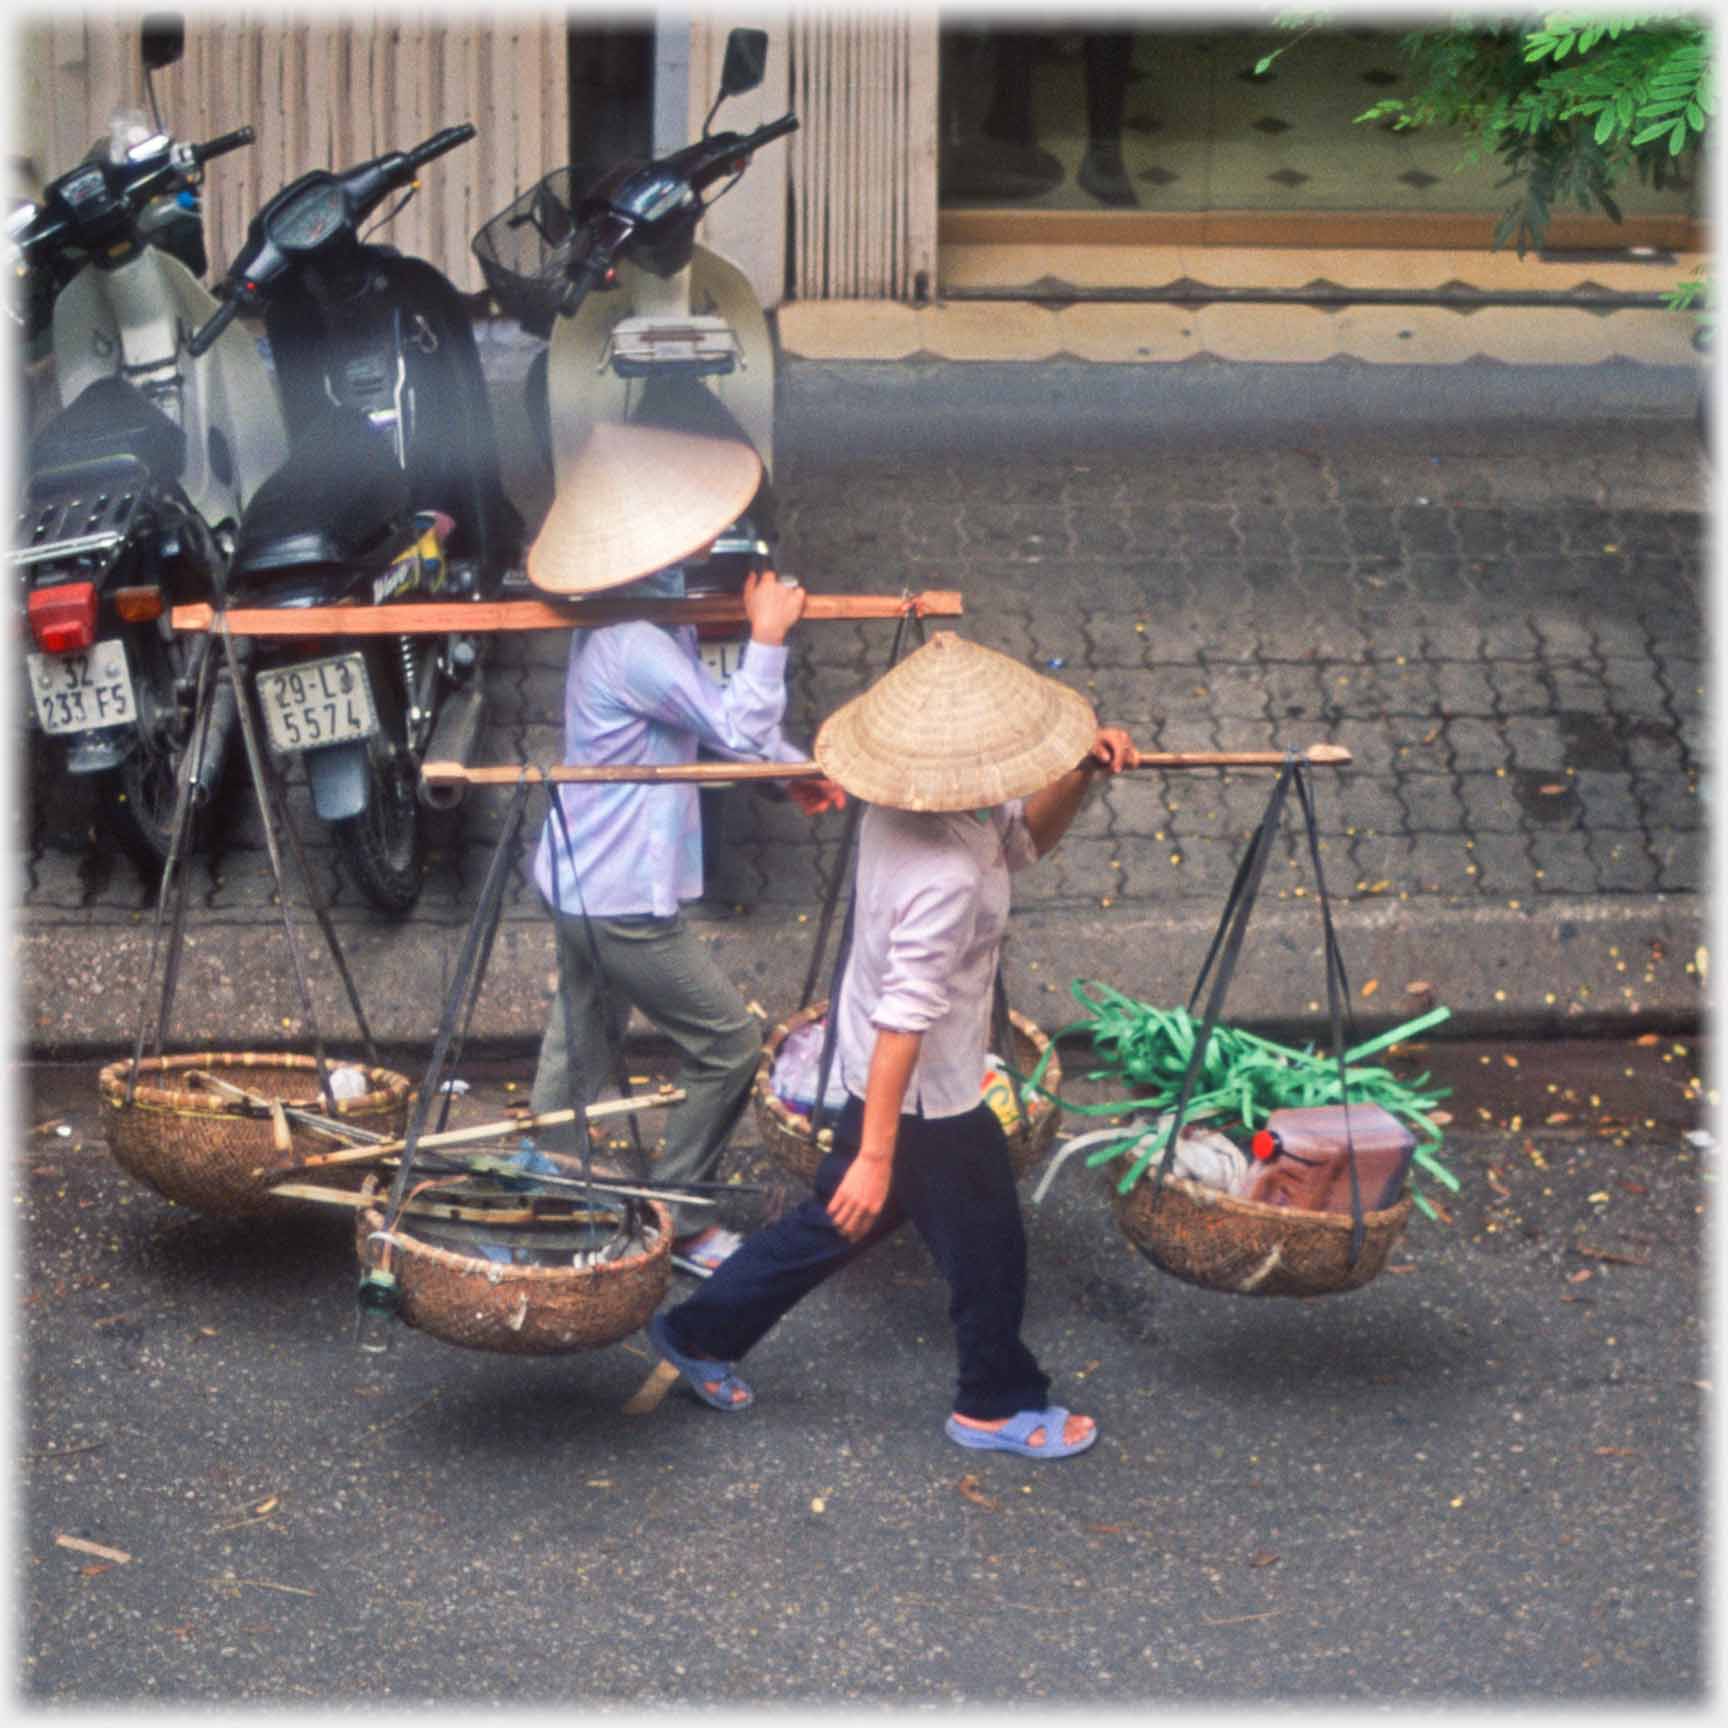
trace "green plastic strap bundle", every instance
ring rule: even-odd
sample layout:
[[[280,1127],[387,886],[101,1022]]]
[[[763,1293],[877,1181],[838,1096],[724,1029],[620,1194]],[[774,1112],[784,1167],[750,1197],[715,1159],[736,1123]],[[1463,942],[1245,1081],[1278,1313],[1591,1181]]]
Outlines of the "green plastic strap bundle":
[[[1450,1017],[1450,1009],[1439,1008],[1346,1050],[1342,1080],[1335,1060],[1224,1025],[1216,1025],[1197,1074],[1184,1120],[1222,1119],[1253,1132],[1275,1111],[1343,1103],[1377,1105],[1408,1124],[1419,1134],[1413,1165],[1455,1192],[1461,1184],[1433,1153],[1442,1136],[1428,1114],[1451,1090],[1431,1087],[1426,1073],[1404,1083],[1382,1067],[1363,1065],[1370,1056],[1426,1032]],[[1202,1026],[1183,1008],[1160,1010],[1099,982],[1075,981],[1070,990],[1086,1016],[1055,1033],[1023,1088],[1027,1096],[1057,1097],[1064,1111],[1079,1116],[1156,1116],[1173,1111]],[[1082,1105],[1046,1091],[1040,1084],[1059,1039],[1085,1032],[1104,1065],[1089,1071],[1087,1079],[1113,1081],[1132,1094],[1118,1102]],[[1138,1182],[1165,1145],[1170,1125],[1137,1122],[1087,1156],[1089,1167],[1126,1157],[1132,1160],[1116,1186],[1124,1195]],[[1435,1216],[1430,1202],[1413,1188],[1414,1201],[1427,1216]]]

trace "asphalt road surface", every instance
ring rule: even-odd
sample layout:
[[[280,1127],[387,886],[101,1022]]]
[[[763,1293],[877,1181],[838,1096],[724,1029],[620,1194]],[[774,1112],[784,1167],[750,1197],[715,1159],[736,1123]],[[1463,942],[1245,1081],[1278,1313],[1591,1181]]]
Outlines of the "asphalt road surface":
[[[1158,1273],[1114,1233],[1099,1176],[1070,1163],[1028,1215],[1033,1270],[1028,1335],[1067,1403],[1097,1416],[1103,1437],[1089,1455],[1055,1465],[960,1451],[942,1436],[952,1365],[941,1281],[907,1232],[797,1309],[750,1360],[757,1404],[729,1418],[674,1390],[646,1415],[622,1413],[652,1367],[642,1335],[585,1355],[523,1359],[462,1351],[400,1326],[382,1357],[355,1349],[355,1256],[348,1215],[312,1208],[269,1223],[221,1223],[171,1205],[118,1171],[104,1149],[92,1067],[20,1068],[14,1168],[20,1697],[27,1705],[804,1704],[1695,1706],[1706,1697],[1703,1436],[1711,1388],[1700,1297],[1705,1208],[1715,1151],[1700,1135],[1701,1049],[1668,1035],[1639,1044],[1436,1045],[1411,1057],[1455,1087],[1444,1157],[1463,1185],[1438,1220],[1416,1217],[1383,1276],[1361,1292],[1299,1303],[1208,1294]],[[524,1092],[527,1060],[468,1066],[467,1119],[494,1116]],[[763,1154],[744,1145],[731,1166],[745,1182],[776,1180]],[[726,1210],[747,1225],[766,1198],[740,1187]]]

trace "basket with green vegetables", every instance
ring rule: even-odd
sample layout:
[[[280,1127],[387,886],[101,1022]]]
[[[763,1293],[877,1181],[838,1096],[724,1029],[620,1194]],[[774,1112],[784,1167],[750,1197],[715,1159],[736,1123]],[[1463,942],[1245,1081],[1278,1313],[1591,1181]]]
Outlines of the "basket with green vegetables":
[[[1411,1168],[1411,1191],[1416,1206],[1432,1218],[1435,1210],[1417,1184],[1418,1173],[1456,1192],[1461,1184],[1434,1154],[1442,1136],[1430,1113],[1451,1089],[1431,1087],[1427,1073],[1405,1082],[1366,1059],[1426,1032],[1449,1017],[1449,1009],[1439,1008],[1346,1050],[1341,1078],[1338,1059],[1223,1025],[1215,1027],[1196,1074],[1184,1121],[1218,1120],[1253,1132],[1275,1111],[1349,1102],[1376,1104],[1409,1125],[1418,1137]],[[1115,1186],[1126,1195],[1157,1161],[1166,1143],[1185,1076],[1202,1028],[1183,1008],[1160,1010],[1102,983],[1077,981],[1070,988],[1085,1015],[1053,1036],[1050,1049],[1063,1037],[1086,1033],[1101,1063],[1085,1077],[1116,1084],[1128,1095],[1118,1102],[1088,1105],[1060,1099],[1064,1111],[1084,1116],[1135,1116],[1118,1134],[1084,1136],[1089,1167],[1120,1160],[1127,1166]],[[1049,1052],[1026,1081],[1027,1094],[1039,1091]],[[1057,1167],[1053,1164],[1039,1195]]]

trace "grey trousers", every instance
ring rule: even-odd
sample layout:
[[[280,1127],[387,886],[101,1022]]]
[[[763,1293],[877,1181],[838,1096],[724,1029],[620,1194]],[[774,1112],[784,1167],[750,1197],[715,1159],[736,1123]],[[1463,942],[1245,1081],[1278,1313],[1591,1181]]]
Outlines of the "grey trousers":
[[[592,920],[602,976],[597,978],[582,918],[554,913],[560,986],[542,1042],[531,1097],[534,1112],[586,1107],[612,1078],[608,1054],[633,1004],[681,1050],[682,1064],[674,1082],[687,1097],[668,1111],[647,1112],[639,1119],[645,1146],[663,1132],[667,1144],[654,1166],[655,1178],[669,1182],[712,1181],[730,1135],[744,1107],[761,1048],[761,1029],[739,994],[679,913],[665,919],[648,915]],[[580,1145],[577,1125],[542,1131],[539,1142],[552,1151],[574,1152]],[[680,1235],[702,1228],[708,1207],[674,1207],[674,1227]],[[571,1071],[563,1017],[566,993],[574,1020],[575,1073]]]

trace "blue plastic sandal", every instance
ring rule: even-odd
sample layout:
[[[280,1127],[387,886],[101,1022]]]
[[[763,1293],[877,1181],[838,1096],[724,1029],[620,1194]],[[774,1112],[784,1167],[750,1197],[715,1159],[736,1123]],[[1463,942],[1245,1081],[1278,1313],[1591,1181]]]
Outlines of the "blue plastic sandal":
[[[680,1351],[670,1341],[664,1315],[656,1314],[648,1323],[648,1334],[657,1352],[683,1376],[698,1397],[713,1408],[729,1413],[741,1411],[753,1403],[753,1392],[746,1382],[736,1374],[732,1364],[717,1360],[692,1357]],[[743,1392],[743,1398],[733,1397],[736,1392]]]
[[[1070,1412],[1061,1406],[1019,1412],[998,1429],[980,1429],[967,1426],[951,1415],[945,1425],[946,1434],[958,1444],[969,1449],[1010,1452],[1036,1459],[1056,1459],[1076,1455],[1090,1448],[1098,1438],[1096,1423],[1083,1439],[1069,1444],[1063,1437]],[[1035,1446],[1029,1437],[1042,1427],[1044,1440]]]

